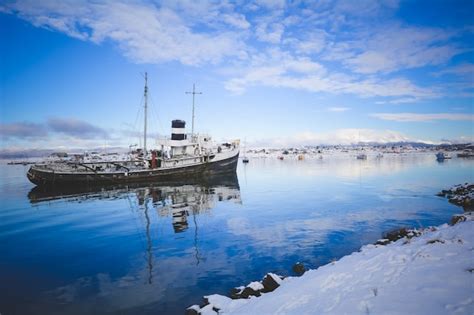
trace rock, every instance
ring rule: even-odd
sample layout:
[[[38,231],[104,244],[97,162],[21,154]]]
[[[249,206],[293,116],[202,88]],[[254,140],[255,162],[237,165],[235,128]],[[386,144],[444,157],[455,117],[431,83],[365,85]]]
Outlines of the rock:
[[[210,304],[206,306],[205,307],[200,309],[199,312],[199,314],[214,314],[217,312],[213,309],[217,309],[214,305]]]
[[[454,225],[460,222],[462,222],[466,221],[466,217],[462,215],[454,215],[451,220],[450,225]]]
[[[230,291],[230,297],[233,299],[238,299],[242,298],[242,293],[244,289],[245,288],[241,286],[241,287],[232,288]]]
[[[194,306],[191,306],[185,310],[185,315],[199,315],[200,313],[200,307],[196,305],[192,305]]]
[[[375,244],[376,245],[386,245],[392,242],[394,242],[400,239],[405,238],[410,239],[421,235],[421,232],[420,232],[415,229],[412,230],[404,228],[400,228],[400,229],[393,230],[385,233],[384,232],[383,239],[378,240]]]
[[[292,269],[296,274],[300,275],[304,274],[306,270],[304,265],[302,263],[298,262],[297,263],[293,265]]]
[[[394,230],[385,233],[383,238],[388,240],[389,242],[393,242],[398,240],[407,236],[409,232],[406,228],[402,228]]]
[[[462,206],[462,202],[460,197],[459,199],[459,196],[455,196],[453,197],[448,199],[449,202],[459,206]]]
[[[210,304],[210,303],[207,297],[203,297],[203,304],[200,305],[200,308],[204,308],[206,306]]]
[[[427,241],[426,245],[427,244],[441,243],[443,244],[446,242],[443,240],[438,239],[435,239]]]
[[[474,210],[474,200],[468,197],[464,199],[463,202],[462,206],[465,212],[472,211]]]
[[[242,286],[233,288],[230,291],[230,297],[233,299],[241,299],[245,298],[246,299],[250,297],[250,296],[254,296],[259,297],[263,293],[271,292],[277,288],[282,280],[280,276],[270,273],[268,273],[261,282],[255,281],[250,283],[245,287]]]
[[[243,298],[249,298],[251,296],[255,296],[259,297],[261,294],[259,291],[255,291],[255,290],[249,287],[244,287],[246,288],[242,291],[241,296]]]
[[[454,204],[463,208],[465,212],[474,210],[474,184],[466,183],[462,185],[457,185],[453,187],[449,190],[442,190],[437,196],[443,196],[448,198],[449,202]]]
[[[264,293],[271,292],[273,291],[280,286],[281,279],[279,276],[272,274],[268,273],[263,279],[262,282],[264,289],[261,291]]]
[[[377,245],[386,245],[390,243],[390,240],[388,239],[380,239],[374,244]]]

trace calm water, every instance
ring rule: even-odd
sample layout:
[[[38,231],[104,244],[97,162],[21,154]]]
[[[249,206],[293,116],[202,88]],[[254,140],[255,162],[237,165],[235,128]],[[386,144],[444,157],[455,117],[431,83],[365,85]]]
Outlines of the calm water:
[[[149,186],[90,192],[64,192],[67,197],[35,191],[25,176],[28,167],[1,165],[0,200],[0,314],[182,314],[187,306],[200,302],[203,295],[214,293],[227,294],[230,288],[260,279],[268,271],[291,276],[291,267],[298,260],[313,268],[350,253],[364,244],[374,242],[385,231],[404,226],[414,227],[436,225],[447,222],[453,214],[463,211],[434,194],[454,184],[474,181],[473,161],[456,159],[437,164],[433,154],[412,155],[386,156],[379,160],[358,161],[352,156],[300,161],[268,159],[252,159],[248,165],[238,165],[238,177],[224,179],[204,185],[166,186]]]

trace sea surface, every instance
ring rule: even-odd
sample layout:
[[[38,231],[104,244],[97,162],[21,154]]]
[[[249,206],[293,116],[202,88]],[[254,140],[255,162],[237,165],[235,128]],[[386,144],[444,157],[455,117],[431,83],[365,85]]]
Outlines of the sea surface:
[[[474,181],[474,161],[454,158],[439,164],[432,153],[386,155],[379,159],[357,160],[350,154],[298,161],[293,157],[281,161],[275,158],[251,158],[249,165],[239,164],[236,176],[208,180],[204,183],[184,183],[166,186],[157,183],[127,187],[117,187],[98,190],[70,190],[50,192],[37,189],[25,178],[28,166],[0,164],[0,313],[5,315],[22,314],[183,314],[186,307],[202,302],[202,296],[215,293],[227,294],[231,288],[259,280],[268,272],[292,276],[292,265],[300,261],[310,268],[316,268],[359,249],[363,245],[375,242],[384,232],[401,227],[425,227],[448,222],[452,215],[463,211],[435,193],[456,184]]]

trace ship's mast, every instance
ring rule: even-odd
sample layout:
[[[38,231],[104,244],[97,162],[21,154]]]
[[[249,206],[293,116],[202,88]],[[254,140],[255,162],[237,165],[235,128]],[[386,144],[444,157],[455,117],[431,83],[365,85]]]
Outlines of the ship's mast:
[[[184,92],[187,94],[191,94],[193,95],[193,99],[192,116],[192,132],[191,130],[192,138],[194,135],[194,127],[195,109],[195,95],[198,94],[202,94],[202,92],[196,92],[195,89],[195,85],[193,82],[193,91],[191,92]]]
[[[147,77],[147,72],[145,72],[145,78],[144,97],[144,154],[146,158],[147,146],[146,142],[147,140],[147,100],[148,96]]]

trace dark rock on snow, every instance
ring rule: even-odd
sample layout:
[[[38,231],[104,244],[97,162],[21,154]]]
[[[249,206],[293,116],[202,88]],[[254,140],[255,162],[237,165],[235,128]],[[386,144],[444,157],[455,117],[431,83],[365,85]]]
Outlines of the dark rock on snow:
[[[375,241],[375,245],[385,245],[390,244],[390,240],[389,240],[385,238],[381,238],[383,239],[379,239],[376,243]]]
[[[427,241],[427,244],[432,244],[439,243],[443,244],[446,242],[443,240],[438,239],[435,239]]]
[[[232,288],[230,291],[230,298],[235,299],[239,299],[243,297],[241,295],[244,288],[242,287],[235,287],[237,288]]]
[[[390,243],[394,242],[400,239],[405,238],[410,239],[417,236],[421,235],[421,232],[415,229],[399,228],[401,229],[396,229],[385,233],[383,234],[383,238],[378,240],[375,244],[376,245],[386,245]]]
[[[465,222],[467,219],[466,215],[473,215],[473,213],[471,210],[470,212],[466,212],[463,214],[458,214],[453,216],[450,222],[450,225],[454,225],[459,223],[461,222]]]
[[[292,269],[296,274],[301,275],[305,273],[306,269],[304,265],[302,263],[298,262],[297,263],[293,265]]]
[[[388,239],[380,239],[374,244],[377,245],[386,245],[390,243],[391,241]]]
[[[450,225],[454,225],[460,222],[462,222],[466,221],[466,217],[462,215],[455,215],[451,218]]]
[[[466,183],[462,185],[457,185],[448,190],[443,190],[436,195],[448,198],[449,202],[459,206],[463,207],[464,211],[470,211],[474,210],[474,184]]]
[[[267,274],[263,279],[262,284],[264,287],[265,288],[261,291],[264,293],[271,292],[273,291],[281,285],[269,274]]]
[[[203,297],[203,303],[199,306],[202,308],[210,304],[209,299],[208,301],[207,297]]]
[[[261,295],[260,291],[256,291],[253,289],[249,287],[245,287],[241,294],[241,298],[249,298],[251,296],[255,296],[259,297]]]
[[[199,315],[200,313],[197,309],[192,306],[192,307],[187,308],[185,311],[185,315]]]
[[[389,240],[389,242],[393,242],[398,240],[407,236],[409,230],[405,228],[401,228],[399,229],[393,230],[385,233],[383,238]]]

